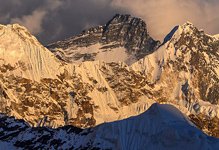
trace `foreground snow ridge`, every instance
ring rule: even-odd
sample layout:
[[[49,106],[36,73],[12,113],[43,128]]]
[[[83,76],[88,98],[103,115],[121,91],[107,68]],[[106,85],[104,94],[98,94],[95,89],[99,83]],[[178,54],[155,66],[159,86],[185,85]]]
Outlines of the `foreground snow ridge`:
[[[178,109],[171,105],[163,104],[153,104],[147,111],[137,116],[123,120],[102,124],[93,128],[84,129],[84,130],[71,126],[67,126],[55,129],[44,127],[36,128],[32,128],[22,120],[17,120],[12,117],[8,117],[4,115],[0,115],[0,147],[7,148],[7,141],[10,148],[30,149],[120,149],[129,150],[151,149],[155,150],[159,149],[170,150],[192,149],[194,150],[217,149],[219,146],[219,139],[208,136],[194,126]]]

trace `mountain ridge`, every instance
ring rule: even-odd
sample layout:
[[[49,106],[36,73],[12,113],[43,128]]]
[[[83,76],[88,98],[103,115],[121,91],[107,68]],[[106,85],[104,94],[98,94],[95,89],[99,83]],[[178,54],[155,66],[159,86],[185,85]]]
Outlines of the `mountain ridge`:
[[[208,116],[213,125],[217,123],[219,114],[217,89],[218,85],[218,75],[217,71],[218,63],[218,43],[213,36],[206,35],[200,31],[194,30],[195,36],[191,36],[190,32],[182,35],[179,27],[170,38],[154,52],[146,55],[145,57],[128,65],[123,62],[86,61],[86,62],[71,63],[58,59],[46,48],[39,48],[30,42],[21,42],[20,47],[16,47],[16,42],[14,42],[17,51],[27,50],[28,52],[26,56],[34,59],[29,60],[22,56],[20,60],[23,60],[25,66],[27,66],[31,60],[33,67],[26,67],[27,72],[33,72],[33,75],[25,75],[25,71],[16,66],[19,57],[17,55],[12,65],[10,57],[4,57],[0,56],[5,61],[1,61],[0,80],[1,110],[9,115],[13,115],[17,118],[23,118],[33,126],[37,126],[38,123],[45,119],[45,126],[59,127],[65,125],[73,125],[82,128],[92,127],[105,122],[109,122],[122,119],[140,114],[149,108],[155,102],[171,104],[175,106],[192,119],[199,119],[203,122]],[[9,52],[14,49],[13,45],[7,43],[16,39],[11,35],[1,40],[0,51]],[[213,127],[207,126],[201,126],[202,130],[211,135],[218,136],[218,126]],[[37,67],[42,65],[47,62],[41,60],[42,56],[44,60],[50,60],[46,67]],[[49,74],[42,71],[41,68],[48,70]],[[37,76],[32,70],[38,71]],[[44,56],[44,51],[49,54]],[[36,51],[38,55],[31,53]],[[23,40],[17,38],[19,42]],[[116,53],[117,57],[121,53]],[[195,117],[190,116],[195,114]],[[202,82],[209,81],[206,83]]]

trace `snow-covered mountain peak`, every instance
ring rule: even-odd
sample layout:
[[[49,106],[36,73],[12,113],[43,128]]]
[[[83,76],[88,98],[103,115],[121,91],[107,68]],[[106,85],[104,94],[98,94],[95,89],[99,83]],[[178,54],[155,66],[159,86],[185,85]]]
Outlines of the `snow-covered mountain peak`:
[[[203,32],[203,30],[199,30],[194,24],[188,21],[182,25],[180,25],[180,28],[181,34],[190,34],[191,35],[196,33],[197,32]]]
[[[188,22],[187,22],[182,25],[175,26],[167,36],[165,37],[164,42],[165,43],[169,41],[173,42],[174,43],[175,43],[180,40],[180,38],[187,36],[185,37],[195,36],[197,33],[202,32],[198,30],[192,23]]]
[[[211,35],[207,34],[202,30],[204,29],[198,29],[195,25],[190,22],[187,21],[187,22],[181,25],[175,26],[171,31],[164,39],[163,43],[161,46],[165,44],[166,44],[167,47],[169,47],[169,43],[171,43],[174,45],[183,46],[181,45],[189,46],[192,50],[192,47],[197,47],[197,44],[201,44],[202,42],[202,45],[206,45],[206,46],[210,43],[214,42],[218,40],[218,35]]]
[[[159,41],[156,41],[152,38],[150,36],[147,29],[146,24],[142,19],[133,17],[129,15],[121,15],[117,14],[109,21],[105,25],[101,26],[93,27],[89,29],[85,30],[80,34],[78,36],[74,36],[68,39],[50,44],[47,46],[51,51],[55,53],[56,56],[62,60],[70,62],[75,62],[90,61],[99,60],[107,62],[115,62],[122,61],[128,64],[131,64],[136,61],[148,54],[153,52],[159,45]]]
[[[154,117],[155,117],[159,120],[165,123],[172,124],[170,123],[182,122],[180,123],[184,122],[187,123],[190,121],[179,111],[178,110],[178,109],[172,105],[166,104],[161,104],[163,105],[156,103],[152,104],[151,106],[145,114],[144,113],[141,115],[147,115],[147,113],[152,114],[150,115],[154,115]]]
[[[189,21],[187,21],[182,25],[180,26],[193,28],[195,27],[193,23]]]
[[[7,25],[1,25],[0,28],[0,33],[1,31],[0,35],[2,36],[4,34],[10,34],[11,37],[16,38],[16,37],[19,38],[24,41],[29,42],[38,46],[42,46],[39,42],[28,30],[28,29],[23,26],[22,26],[18,24],[9,24]]]
[[[60,63],[56,61],[58,60],[52,53],[41,44],[38,41],[26,28],[17,24],[13,24],[11,25],[1,25],[0,28],[0,66],[5,69],[6,72],[10,70],[9,67],[5,68],[5,66],[10,66],[12,72],[16,74],[17,75],[29,78],[29,79],[40,80],[41,77],[53,77],[56,75],[53,75],[55,71],[52,69],[56,69],[52,67],[49,66],[51,65],[59,67]]]
[[[210,118],[219,118],[219,95],[217,90],[216,90],[219,86],[219,59],[218,55],[219,43],[214,36],[209,35],[204,33],[204,31],[199,29],[190,23],[186,23],[179,26],[174,27],[172,31],[168,34],[164,40],[164,43],[153,53],[140,60],[132,65],[134,70],[146,75],[150,82],[156,85],[154,89],[159,91],[163,91],[162,101],[164,101],[165,97],[168,97],[168,102],[172,101],[172,102],[184,107],[191,113],[199,114],[202,119],[204,115]],[[207,127],[206,131],[210,129],[212,134],[219,129],[212,130]]]

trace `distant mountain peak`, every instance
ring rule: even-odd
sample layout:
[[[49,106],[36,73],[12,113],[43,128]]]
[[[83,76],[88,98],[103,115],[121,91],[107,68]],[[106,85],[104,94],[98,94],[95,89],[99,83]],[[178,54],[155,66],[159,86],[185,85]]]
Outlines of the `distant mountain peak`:
[[[192,23],[188,21],[187,22],[181,25],[175,26],[166,37],[165,37],[162,45],[169,41],[173,43],[183,43],[187,41],[188,42],[195,39],[205,41],[208,39],[212,41],[217,40],[218,40],[218,36],[216,35],[210,35],[205,33],[203,29],[200,29],[197,27]],[[182,42],[179,42],[180,41]]]
[[[0,35],[7,34],[10,39],[12,36],[12,34],[17,35],[13,37],[15,39],[16,38],[26,42],[29,42],[37,46],[39,46],[43,47],[37,39],[29,32],[27,28],[21,25],[17,24],[10,24],[6,25],[0,25]]]
[[[7,65],[4,63],[10,64],[10,65],[14,70],[19,70],[20,72],[19,76],[23,76],[36,80],[40,80],[40,77],[44,76],[48,77],[49,74],[54,74],[48,71],[50,61],[52,65],[59,65],[55,56],[38,41],[28,30],[28,29],[18,24],[13,24],[11,25],[1,25],[0,28],[0,61],[0,65]]]
[[[93,27],[83,31],[80,35],[72,37],[68,39],[50,44],[47,46],[50,50],[56,54],[56,56],[62,60],[69,62],[85,61],[89,61],[100,60],[107,62],[113,62],[122,61],[128,64],[131,64],[136,61],[148,54],[156,50],[160,42],[155,40],[149,35],[146,24],[142,19],[134,17],[130,15],[126,15],[116,14],[113,18],[104,25]],[[123,55],[122,58],[116,58],[115,55],[117,56],[119,53]]]
[[[194,26],[194,24],[192,22],[188,21],[187,21],[182,25],[189,26]]]
[[[115,14],[113,17],[113,19],[125,17],[128,18],[134,18],[129,14]],[[135,18],[136,18],[136,17],[135,16]]]

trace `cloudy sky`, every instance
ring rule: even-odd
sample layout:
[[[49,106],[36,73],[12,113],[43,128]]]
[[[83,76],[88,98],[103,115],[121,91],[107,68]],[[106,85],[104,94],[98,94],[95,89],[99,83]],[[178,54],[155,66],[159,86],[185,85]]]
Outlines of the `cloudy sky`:
[[[150,34],[156,39],[162,40],[164,37],[175,25],[182,24],[188,20],[198,27],[203,29],[210,34],[215,34],[219,33],[219,0],[0,0],[0,24],[18,23],[28,28],[32,34],[33,34],[44,44],[63,39],[79,33],[86,28],[97,25],[104,24],[117,13],[128,14],[142,18],[147,24]]]

